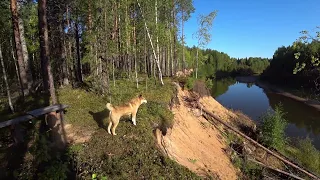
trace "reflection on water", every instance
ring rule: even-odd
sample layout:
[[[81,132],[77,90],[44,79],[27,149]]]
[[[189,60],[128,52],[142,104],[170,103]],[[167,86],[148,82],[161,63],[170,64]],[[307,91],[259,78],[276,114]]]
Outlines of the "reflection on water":
[[[282,102],[283,108],[286,113],[285,117],[289,124],[286,130],[287,136],[292,137],[302,137],[304,138],[308,136],[312,139],[315,146],[320,150],[320,112],[302,103],[298,102],[286,97],[273,93],[266,92],[262,89],[255,85],[251,83],[239,83],[234,80],[230,79],[224,80],[214,80],[213,83],[212,96],[223,105],[229,108],[240,110],[246,114],[254,120],[259,120],[259,117],[268,110],[273,110],[278,103]]]

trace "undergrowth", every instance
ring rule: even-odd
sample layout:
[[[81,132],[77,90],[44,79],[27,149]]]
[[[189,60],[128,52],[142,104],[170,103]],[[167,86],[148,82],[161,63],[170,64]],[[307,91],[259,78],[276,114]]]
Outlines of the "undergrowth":
[[[264,117],[263,115],[262,122],[262,142],[267,146],[275,149],[287,156],[297,163],[309,170],[310,170],[320,176],[320,151],[316,149],[309,138],[303,139],[293,140],[289,141],[288,142],[289,138],[285,136],[285,130],[287,123],[284,117],[284,113],[282,109],[282,105],[280,104],[276,106],[274,113],[268,111]]]
[[[249,161],[241,154],[243,142],[244,140],[238,136],[233,133],[227,131],[224,135],[231,151],[230,155],[231,161],[235,167],[240,169],[241,171],[240,179],[261,179],[263,176],[263,168],[256,164],[250,161]]]

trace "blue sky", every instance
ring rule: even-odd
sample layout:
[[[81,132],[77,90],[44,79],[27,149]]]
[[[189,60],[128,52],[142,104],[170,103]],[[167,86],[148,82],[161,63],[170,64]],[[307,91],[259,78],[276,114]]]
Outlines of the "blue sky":
[[[186,45],[191,46],[196,45],[197,41],[192,38],[192,34],[198,30],[197,19],[198,14],[207,14],[214,10],[219,10],[218,14],[213,24],[212,32],[212,40],[206,47],[227,53],[232,57],[240,58],[247,57],[272,57],[275,50],[279,47],[283,45],[287,46],[292,44],[300,35],[300,30],[314,30],[316,26],[320,26],[320,0],[194,0],[195,11],[190,18],[185,24],[185,29]]]

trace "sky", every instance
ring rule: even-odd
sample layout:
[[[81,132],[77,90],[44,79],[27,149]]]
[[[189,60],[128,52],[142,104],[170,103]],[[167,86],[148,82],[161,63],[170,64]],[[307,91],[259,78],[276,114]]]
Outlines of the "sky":
[[[200,13],[206,15],[212,11],[218,10],[217,18],[215,18],[211,32],[212,36],[212,40],[207,46],[207,48],[214,49],[228,54],[229,56],[237,58],[252,57],[260,57],[271,58],[278,47],[291,45],[296,39],[300,37],[300,31],[305,30],[315,31],[316,26],[320,26],[320,0],[193,0],[195,11],[190,18],[185,24],[185,30],[186,45],[189,46],[197,45],[197,40],[193,38],[192,34],[196,32],[198,28],[197,21],[197,17]]]

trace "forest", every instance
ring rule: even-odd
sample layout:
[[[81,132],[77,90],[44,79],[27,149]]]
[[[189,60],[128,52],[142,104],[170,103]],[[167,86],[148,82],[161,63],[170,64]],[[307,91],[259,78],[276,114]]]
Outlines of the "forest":
[[[66,113],[67,121],[85,129],[78,130],[91,132],[99,128],[92,141],[85,145],[68,146],[62,153],[50,144],[54,132],[42,122],[35,120],[21,124],[25,139],[22,144],[16,145],[20,138],[11,140],[10,134],[14,134],[14,126],[1,129],[0,134],[0,177],[20,179],[45,179],[55,177],[56,179],[89,178],[96,179],[97,174],[102,179],[106,177],[123,179],[132,178],[142,178],[151,179],[159,176],[174,179],[182,177],[188,179],[197,177],[193,172],[164,156],[157,148],[154,142],[153,130],[149,122],[141,122],[141,126],[134,129],[127,123],[120,127],[123,132],[127,134],[135,131],[145,135],[141,137],[129,136],[137,141],[130,141],[129,137],[113,138],[103,133],[104,119],[107,115],[105,105],[107,101],[117,104],[141,92],[148,98],[148,106],[141,109],[141,119],[166,127],[172,127],[173,113],[166,108],[174,95],[174,91],[170,84],[178,72],[193,69],[192,79],[210,80],[227,77],[259,75],[265,80],[274,83],[290,82],[296,85],[310,86],[319,92],[320,87],[319,70],[319,41],[297,42],[291,46],[278,48],[272,59],[258,57],[234,58],[223,52],[205,47],[211,40],[210,29],[218,12],[214,11],[199,17],[199,31],[194,33],[199,45],[191,47],[186,46],[184,23],[189,20],[195,10],[192,0],[101,0],[97,1],[89,0],[1,0],[0,5],[0,77],[0,110],[1,122],[23,115],[28,111],[38,108],[61,103],[70,104],[70,111]],[[219,96],[227,87],[213,90]],[[235,83],[234,79],[227,79],[228,83]],[[47,119],[45,116],[37,119]],[[58,114],[52,114],[57,118]]]
[[[158,80],[162,84],[162,77],[172,76],[179,70],[190,68],[196,69],[196,52],[199,47],[188,48],[184,46],[183,22],[187,21],[194,9],[191,1],[165,1],[141,2],[132,0],[97,2],[95,1],[48,1],[42,20],[38,5],[35,1],[1,2],[1,46],[1,52],[4,69],[1,73],[6,75],[8,88],[15,98],[17,92],[23,96],[39,87],[44,87],[45,91],[59,87],[71,84],[75,86],[85,83],[101,94],[109,93],[110,85],[115,85],[115,79],[128,78],[138,82],[140,77],[145,75]],[[213,77],[217,74],[250,74],[261,73],[268,65],[268,59],[257,58],[235,59],[224,53],[209,49],[205,50],[199,49],[199,76]],[[2,89],[4,95],[5,82],[1,81]],[[18,5],[13,7],[14,3]]]

